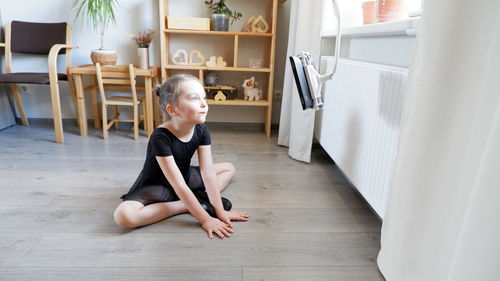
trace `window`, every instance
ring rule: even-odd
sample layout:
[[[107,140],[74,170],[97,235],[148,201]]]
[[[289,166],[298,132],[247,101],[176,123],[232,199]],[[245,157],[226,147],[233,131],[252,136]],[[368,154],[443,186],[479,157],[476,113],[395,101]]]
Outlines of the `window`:
[[[371,23],[400,20],[409,18],[409,13],[418,11],[422,5],[422,0],[362,0],[358,1],[346,0],[336,0],[338,3],[342,21],[341,25],[343,28],[363,25],[366,19],[371,19]],[[336,20],[333,13],[332,2],[331,0],[324,0],[323,19],[323,32],[329,32],[336,30]]]

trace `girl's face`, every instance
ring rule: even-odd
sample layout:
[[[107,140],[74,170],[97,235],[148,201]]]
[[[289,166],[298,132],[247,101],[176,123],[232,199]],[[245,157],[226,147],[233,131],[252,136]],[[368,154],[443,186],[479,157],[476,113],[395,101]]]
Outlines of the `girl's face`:
[[[175,109],[177,116],[181,119],[186,122],[191,122],[195,124],[200,124],[205,122],[208,111],[208,106],[206,101],[206,97],[205,90],[199,82],[191,80],[186,81],[182,82],[180,92]]]

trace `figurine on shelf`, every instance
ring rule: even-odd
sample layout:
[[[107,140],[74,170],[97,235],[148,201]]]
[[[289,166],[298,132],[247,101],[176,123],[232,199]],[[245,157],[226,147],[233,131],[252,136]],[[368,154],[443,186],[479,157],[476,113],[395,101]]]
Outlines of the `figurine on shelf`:
[[[269,27],[268,23],[265,21],[263,16],[259,15],[258,17],[251,16],[244,25],[242,29],[243,32],[260,33],[265,33],[268,31]]]
[[[219,68],[226,67],[227,65],[227,63],[222,56],[211,56],[209,60],[205,62],[206,66],[207,66],[211,68]]]
[[[261,68],[262,62],[262,58],[249,58],[249,67],[252,68]]]
[[[206,76],[205,77],[204,81],[207,86],[213,86],[217,84],[218,82],[218,77],[216,73],[214,72],[208,72]]]
[[[218,91],[214,98],[215,101],[225,101],[227,99],[225,94],[221,91]]]
[[[242,85],[244,89],[244,99],[250,101],[257,101],[261,98],[262,94],[262,90],[258,88],[257,87],[257,82],[256,82],[254,77],[252,76],[251,78],[247,79],[245,79]]]

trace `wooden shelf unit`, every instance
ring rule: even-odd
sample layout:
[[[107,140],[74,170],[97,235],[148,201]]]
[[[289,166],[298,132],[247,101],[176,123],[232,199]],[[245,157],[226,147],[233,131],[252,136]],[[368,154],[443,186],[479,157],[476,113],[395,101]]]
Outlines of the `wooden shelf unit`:
[[[214,31],[210,31],[192,30],[188,30],[168,29],[164,29],[165,34],[166,33],[188,34],[207,35],[211,35],[232,36],[243,36],[264,37],[271,37],[274,35],[271,33],[262,33],[240,32],[236,32]]]
[[[275,55],[276,33],[278,2],[284,2],[281,0],[266,0],[269,5],[267,10],[269,30],[267,33],[233,32],[190,30],[167,29],[166,18],[169,14],[169,1],[182,1],[180,0],[159,0],[159,10],[160,28],[163,32],[160,33],[161,56],[161,75],[163,83],[170,75],[170,70],[183,70],[198,71],[199,80],[204,82],[204,71],[211,71],[246,72],[253,73],[265,73],[267,81],[267,89],[263,89],[263,100],[255,101],[246,101],[241,99],[221,101],[208,100],[208,104],[222,106],[255,106],[264,108],[264,124],[266,136],[270,136],[273,93],[273,86]],[[234,38],[232,47],[233,51],[233,65],[221,68],[216,68],[204,66],[188,65],[179,65],[171,64],[170,51],[170,47],[171,35],[178,34],[193,36],[229,36]],[[268,38],[268,46],[256,46],[266,51],[267,57],[263,57],[263,62],[268,62],[269,67],[259,68],[242,67],[238,66],[238,54],[240,47],[239,37],[252,38]],[[245,17],[241,20],[245,21],[249,17]],[[243,2],[244,0],[234,0]]]
[[[269,68],[261,68],[255,69],[257,68],[241,67],[209,67],[205,66],[189,65],[182,65],[168,64],[164,67],[167,69],[176,69],[195,70],[199,70],[220,71],[229,71],[250,72],[269,72],[272,70]]]
[[[230,100],[220,101],[216,101],[212,99],[207,99],[207,103],[210,105],[222,105],[241,106],[260,106],[265,107],[269,106],[269,104],[267,100],[252,101],[248,101],[240,99]]]

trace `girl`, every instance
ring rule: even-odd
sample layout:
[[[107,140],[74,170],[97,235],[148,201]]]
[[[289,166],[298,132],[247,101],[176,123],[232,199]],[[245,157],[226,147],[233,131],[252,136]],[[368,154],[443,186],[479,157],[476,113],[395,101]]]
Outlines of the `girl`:
[[[171,216],[187,212],[191,213],[199,222],[210,238],[213,238],[213,232],[221,238],[228,237],[233,233],[231,221],[248,221],[249,215],[238,211],[230,211],[231,203],[226,198],[221,198],[220,193],[231,181],[235,173],[234,166],[230,163],[223,163],[213,164],[211,152],[211,140],[208,130],[204,124],[208,110],[203,86],[194,76],[186,74],[178,74],[168,79],[159,89],[161,111],[166,116],[170,116],[170,120],[160,125],[152,134],[147,147],[147,154],[143,169],[129,192],[121,197],[124,201],[117,207],[114,213],[115,222],[122,227],[131,228],[142,226],[157,222]],[[190,166],[191,158],[196,150],[198,154],[199,167]]]

